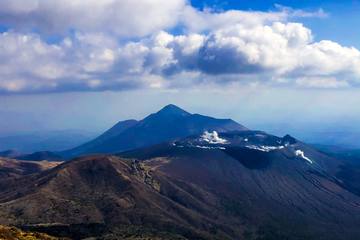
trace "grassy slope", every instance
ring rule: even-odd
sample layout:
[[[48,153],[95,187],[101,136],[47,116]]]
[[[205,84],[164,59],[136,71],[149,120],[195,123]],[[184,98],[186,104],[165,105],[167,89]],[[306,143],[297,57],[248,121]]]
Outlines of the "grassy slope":
[[[14,227],[1,226],[0,224],[0,239],[3,240],[56,240],[59,238],[52,237],[48,235],[42,233],[26,232],[20,230]]]

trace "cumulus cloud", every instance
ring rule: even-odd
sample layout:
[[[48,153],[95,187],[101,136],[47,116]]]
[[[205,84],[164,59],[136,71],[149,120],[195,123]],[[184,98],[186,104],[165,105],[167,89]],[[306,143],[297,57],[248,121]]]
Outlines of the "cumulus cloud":
[[[117,56],[117,43],[111,38],[97,34],[93,35],[89,34],[85,35],[81,34],[75,36],[71,39],[66,38],[58,44],[49,44],[45,42],[36,34],[23,34],[12,32],[0,33],[0,43],[1,47],[0,56],[0,90],[3,92],[31,92],[54,91],[90,90],[97,89],[110,88],[114,85],[123,86],[127,86],[130,84],[122,81],[112,74],[113,69]],[[104,83],[103,79],[109,80]]]
[[[98,32],[99,30],[121,36],[131,37],[138,36],[143,36],[156,31],[174,26],[177,22],[179,16],[186,4],[186,0],[139,0],[135,1],[131,0],[52,0],[2,0],[0,3],[0,23],[15,26],[22,29],[36,29],[45,33],[65,33],[70,30],[76,29],[82,31]]]
[[[238,25],[232,26],[216,31],[208,36],[204,44],[199,51],[199,68],[204,72],[212,74],[224,74],[228,73],[237,74],[265,74],[270,78],[279,79],[283,78],[294,79],[300,78],[317,79],[321,77],[333,78],[338,77],[342,80],[355,81],[360,77],[359,66],[360,68],[360,51],[351,47],[345,47],[331,41],[327,41],[313,42],[312,32],[309,29],[298,23],[284,23],[276,22],[270,25],[261,25],[249,28],[242,25]]]
[[[0,34],[0,92],[36,92],[122,90],[132,88],[148,87],[155,88],[192,87],[199,84],[213,84],[222,85],[231,83],[250,84],[267,84],[315,88],[343,88],[358,84],[360,76],[360,51],[352,47],[345,47],[335,42],[326,40],[316,42],[310,29],[300,23],[290,21],[294,17],[325,17],[325,13],[321,10],[314,12],[306,12],[278,6],[278,11],[270,12],[237,11],[233,10],[220,12],[193,9],[185,0],[166,1],[162,0],[142,0],[137,2],[124,0],[86,1],[5,0],[0,2],[0,25],[8,25],[13,29]],[[46,40],[51,32],[63,34],[60,40],[55,42]],[[30,29],[36,29],[37,34]]]
[[[307,18],[312,17],[323,18],[328,15],[321,9],[312,12],[294,9],[277,4],[275,6],[278,11],[270,11],[266,12],[258,11],[253,11],[231,10],[218,12],[213,9],[205,9],[202,11],[195,9],[190,6],[186,6],[183,10],[180,20],[182,24],[186,26],[187,31],[192,32],[197,32],[212,31],[236,24],[240,24],[249,27],[253,27],[279,21],[287,21],[294,18]]]
[[[285,23],[275,22],[269,25],[247,26],[239,24],[216,30],[208,34],[193,34],[177,36],[162,32],[148,40],[137,42],[138,49],[147,49],[142,56],[131,55],[136,59],[132,62],[141,62],[142,72],[146,69],[151,72],[171,77],[180,72],[199,72],[209,79],[213,76],[225,81],[242,81],[243,77],[252,80],[256,79],[263,82],[271,82],[275,84],[292,84],[303,87],[330,88],[346,87],[359,80],[360,74],[360,51],[354,48],[342,46],[332,41],[326,41],[314,42],[311,30],[298,23]]]

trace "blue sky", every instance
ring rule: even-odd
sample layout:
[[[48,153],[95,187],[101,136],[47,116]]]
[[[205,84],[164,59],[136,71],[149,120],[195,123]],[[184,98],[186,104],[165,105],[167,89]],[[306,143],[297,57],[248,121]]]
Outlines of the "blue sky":
[[[135,2],[131,0],[92,1],[68,0],[2,0],[0,4],[0,89],[0,136],[27,131],[57,129],[81,129],[101,132],[119,120],[130,118],[139,119],[169,103],[175,103],[190,111],[222,117],[230,117],[250,127],[273,131],[287,127],[290,131],[305,129],[309,131],[333,129],[358,130],[354,123],[360,120],[359,99],[358,95],[360,80],[360,34],[357,27],[360,23],[360,1],[244,1],[194,0],[190,2],[185,0],[160,0]]]
[[[325,0],[321,1],[313,0],[299,1],[295,0],[279,1],[243,0],[229,0],[225,1],[215,0],[192,0],[191,3],[196,7],[200,9],[211,7],[224,10],[234,9],[266,11],[271,10],[275,10],[277,4],[294,8],[294,9],[315,10],[321,8],[329,15],[325,18],[319,18],[303,19],[300,21],[313,30],[316,39],[330,39],[348,46],[354,46],[360,49],[360,34],[356,33],[356,29],[354,27],[360,25],[360,1],[356,0]]]

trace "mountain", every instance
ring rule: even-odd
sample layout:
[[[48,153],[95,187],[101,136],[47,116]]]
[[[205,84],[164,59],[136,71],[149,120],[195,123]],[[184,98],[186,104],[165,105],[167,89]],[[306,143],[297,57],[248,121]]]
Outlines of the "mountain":
[[[360,148],[360,144],[359,140],[360,136],[360,131],[357,129],[346,129],[338,128],[338,129],[310,132],[312,131],[303,131],[299,130],[297,136],[303,140],[309,143],[321,145],[331,145],[343,148],[350,149]]]
[[[8,150],[0,152],[0,157],[4,157],[13,158],[21,155],[21,153],[15,150]]]
[[[0,157],[7,158],[15,159],[19,160],[36,161],[63,161],[62,156],[54,152],[46,151],[35,152],[30,154],[23,154],[15,150],[8,150],[6,151],[0,152]]]
[[[58,154],[53,152],[47,151],[42,151],[38,152],[35,152],[31,154],[20,155],[15,157],[15,158],[19,160],[38,161],[45,161],[43,160],[50,161],[62,161],[62,157]]]
[[[96,149],[104,145],[109,143],[107,142],[112,140],[111,139],[115,138],[127,129],[132,127],[138,123],[138,121],[134,120],[127,120],[123,121],[120,121],[111,128],[98,137],[94,139],[71,150],[62,152],[61,154],[68,157],[71,157],[84,154],[86,153],[90,153],[95,150],[91,149]]]
[[[360,149],[345,149],[337,146],[323,145],[315,145],[316,148],[319,149],[326,154],[338,159],[341,160],[339,166],[332,173],[348,188],[360,195]]]
[[[197,114],[192,114],[174,105],[171,104],[166,106],[156,113],[152,114],[140,121],[131,120],[120,122],[97,138],[80,146],[61,153],[67,157],[72,157],[92,153],[113,153],[136,148],[148,146],[184,137],[195,134],[199,134],[206,130],[215,130],[219,132],[238,130],[246,130],[248,129],[230,119],[218,119]]]
[[[60,162],[34,161],[36,162],[28,161],[24,161],[6,158],[1,158],[0,156],[0,180],[28,175],[38,173],[43,171],[54,167],[60,164]]]
[[[13,149],[22,153],[29,153],[43,151],[62,151],[79,145],[92,139],[95,135],[94,133],[90,133],[86,131],[76,130],[61,130],[57,131],[47,131],[35,132],[23,133],[15,135],[10,135],[0,136],[0,151],[5,151],[9,149]]]
[[[360,165],[360,149],[354,148],[345,148],[334,145],[325,145],[317,144],[313,144],[311,145],[323,152],[336,158],[341,159],[348,163],[356,164]]]
[[[94,155],[77,158],[40,173],[21,177],[14,181],[0,181],[0,224],[16,225],[23,229],[48,233],[55,236],[76,239],[92,238],[97,239],[185,239],[258,240],[285,239],[289,240],[316,239],[337,240],[360,239],[360,196],[341,182],[333,173],[339,165],[339,161],[290,136],[278,137],[259,131],[243,131],[223,132],[209,131],[164,143],[121,153],[116,156],[106,155]]]

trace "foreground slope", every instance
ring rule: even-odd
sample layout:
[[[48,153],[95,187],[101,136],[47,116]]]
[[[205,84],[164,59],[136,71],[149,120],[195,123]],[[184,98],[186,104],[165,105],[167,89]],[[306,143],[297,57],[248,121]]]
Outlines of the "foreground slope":
[[[61,162],[36,161],[25,161],[6,158],[4,158],[0,157],[0,180],[7,178],[19,177],[21,176],[33,174],[52,168],[60,164]]]
[[[199,134],[206,130],[215,130],[221,132],[237,130],[247,130],[245,127],[230,119],[218,119],[197,114],[191,114],[176,106],[171,104],[166,106],[156,113],[152,114],[140,121],[132,120],[124,121],[120,122],[97,138],[78,147],[62,153],[65,157],[72,157],[92,153],[113,153],[136,148],[148,146],[188,136],[195,134]]]
[[[0,239],[3,240],[59,240],[61,239],[50,236],[46,234],[29,232],[25,232],[13,227],[1,226],[0,224]],[[67,239],[62,239],[65,240]]]
[[[107,235],[114,231],[115,239],[120,239],[125,235],[131,235],[138,232],[147,236],[153,232],[177,239],[182,239],[182,233],[190,239],[196,238],[205,239],[212,237],[205,231],[195,229],[200,226],[213,225],[212,221],[195,210],[181,205],[161,193],[161,184],[171,185],[170,181],[161,173],[154,176],[146,166],[134,161],[125,160],[109,156],[94,156],[78,159],[64,164],[54,169],[36,176],[30,176],[10,182],[0,182],[0,222],[4,224],[15,224],[31,230],[45,230],[55,235],[63,233],[75,239],[92,236]]]
[[[338,164],[336,159],[330,158],[289,136],[279,138],[262,132],[242,131],[241,132],[223,133],[209,132],[177,141],[123,153],[117,156],[97,155],[79,158],[63,164],[53,169],[34,175],[26,176],[16,181],[0,181],[0,224],[15,224],[25,229],[47,232],[53,235],[70,237],[74,239],[93,237],[100,239],[142,239],[147,237],[151,239],[255,239],[360,239],[360,198],[331,174],[331,169]]]

